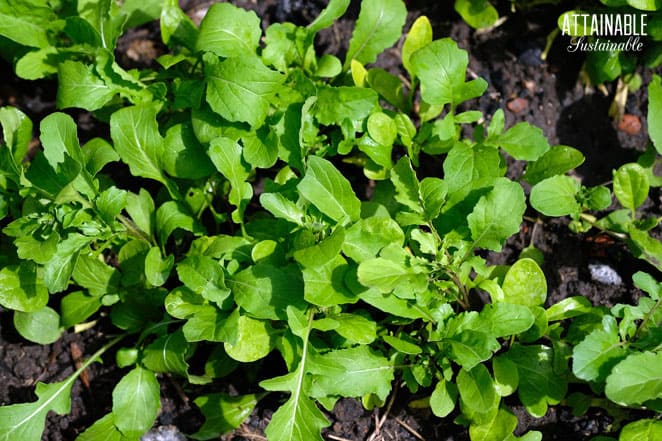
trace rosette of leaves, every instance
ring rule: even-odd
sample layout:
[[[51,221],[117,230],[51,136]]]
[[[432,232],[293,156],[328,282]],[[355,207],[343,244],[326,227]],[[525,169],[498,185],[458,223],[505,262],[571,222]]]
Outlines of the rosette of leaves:
[[[111,412],[92,425],[79,439],[135,440],[151,427],[159,408],[158,374],[170,373],[196,385],[222,378],[239,366],[249,370],[275,351],[283,359],[283,375],[260,381],[262,389],[286,394],[266,431],[269,440],[316,440],[328,422],[319,406],[330,409],[340,397],[361,397],[367,407],[386,402],[397,374],[410,390],[431,389],[426,402],[439,417],[459,408],[459,423],[468,426],[472,439],[512,439],[517,420],[502,399],[514,393],[534,417],[563,400],[570,371],[560,323],[583,305],[545,309],[546,282],[538,262],[524,256],[509,266],[488,266],[484,251],[500,252],[508,238],[519,231],[527,203],[523,186],[506,176],[506,156],[528,162],[526,180],[537,166],[544,182],[573,168],[544,166],[545,157],[557,157],[540,130],[524,122],[505,129],[503,110],[495,112],[488,124],[480,111],[458,111],[458,107],[483,94],[488,84],[480,78],[467,80],[468,55],[449,38],[434,40],[429,20],[420,17],[409,30],[400,52],[408,81],[370,65],[400,38],[407,13],[401,0],[364,0],[345,59],[315,53],[314,36],[344,14],[349,1],[333,0],[308,27],[277,22],[262,32],[257,15],[225,3],[212,6],[198,29],[174,2],[166,2],[161,13],[161,36],[173,53],[159,57],[160,69],[129,73],[117,67],[110,51],[95,48],[95,56],[59,62],[59,107],[83,107],[110,121],[110,142],[96,138],[80,146],[72,118],[57,112],[40,122],[42,149],[25,161],[33,125],[18,109],[0,109],[5,144],[0,148],[0,217],[3,221],[0,305],[13,311],[17,331],[38,344],[55,341],[65,327],[93,325],[101,310],[130,341],[116,353],[116,365],[130,369],[114,390]],[[39,440],[46,411],[67,412],[69,388],[78,373],[64,382],[37,387],[38,401],[0,408],[4,440]],[[208,394],[194,400],[207,418],[194,439],[211,439],[239,425],[263,395]],[[339,170],[341,160],[353,164],[375,183],[369,198]],[[106,164],[122,161],[135,183],[116,182]],[[102,30],[112,25],[115,6],[99,4]],[[423,177],[421,158],[439,161],[438,173]],[[191,373],[189,359],[201,357],[205,372]],[[484,306],[476,300],[480,291],[487,292],[492,303]],[[467,125],[474,129],[471,137],[462,136]],[[523,439],[541,439],[534,431]]]

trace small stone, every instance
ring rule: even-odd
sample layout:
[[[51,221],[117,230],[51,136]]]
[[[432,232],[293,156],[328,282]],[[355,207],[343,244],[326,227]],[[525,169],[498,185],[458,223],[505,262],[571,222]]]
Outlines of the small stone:
[[[625,114],[622,118],[618,125],[619,130],[633,136],[639,134],[641,130],[642,126],[640,118],[638,116],[630,114]]]
[[[614,269],[607,265],[598,263],[594,263],[588,265],[592,280],[607,285],[615,285],[617,286],[622,284],[622,279],[618,273]]]
[[[174,426],[168,425],[170,426],[160,426],[156,428],[151,430],[145,434],[141,437],[140,441],[186,441],[186,437]]]
[[[509,101],[507,104],[507,108],[512,112],[518,114],[522,112],[528,108],[529,102],[524,98],[519,97]]]

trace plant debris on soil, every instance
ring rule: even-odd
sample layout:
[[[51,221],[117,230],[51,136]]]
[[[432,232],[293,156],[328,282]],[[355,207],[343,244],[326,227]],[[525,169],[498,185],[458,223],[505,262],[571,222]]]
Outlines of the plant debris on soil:
[[[470,72],[488,81],[489,89],[473,106],[488,114],[505,108],[507,126],[524,120],[541,128],[552,144],[575,146],[586,156],[586,163],[576,170],[577,177],[589,186],[609,182],[613,170],[645,149],[648,137],[644,114],[647,93],[644,87],[628,96],[624,119],[616,124],[607,113],[615,90],[609,85],[610,95],[587,89],[578,81],[582,57],[565,51],[563,39],[558,38],[545,61],[540,60],[547,35],[560,11],[552,6],[529,13],[519,13],[495,29],[477,33],[458,18],[449,2],[409,1],[408,27],[419,15],[425,15],[432,21],[435,37],[449,36],[470,53]],[[495,264],[513,264],[522,249],[533,243],[545,255],[543,268],[548,282],[548,302],[553,303],[569,296],[582,295],[596,305],[610,306],[619,303],[634,303],[640,294],[632,283],[631,275],[640,269],[656,274],[655,269],[630,255],[624,245],[596,232],[582,235],[570,232],[562,219],[544,223],[526,222],[518,235],[510,239],[504,252],[490,257]],[[110,327],[107,317],[100,317],[97,327],[80,333],[66,332],[61,340],[46,346],[26,342],[13,331],[10,311],[0,311],[0,403],[4,405],[35,400],[34,387],[38,381],[56,382],[73,373],[80,358],[88,357],[107,340]],[[368,411],[355,399],[341,399],[327,416],[332,423],[322,434],[327,440],[416,440],[461,441],[469,439],[466,429],[453,423],[453,415],[439,420],[427,409],[414,409],[407,404],[419,398],[396,386],[386,407]],[[93,364],[73,388],[71,414],[62,416],[50,413],[42,440],[55,441],[72,440],[90,424],[111,410],[111,390],[125,372],[111,364]],[[237,371],[221,384],[194,387],[175,377],[160,376],[162,403],[157,425],[143,440],[181,440],[198,429],[204,420],[191,400],[199,393],[213,391],[249,393],[252,382]],[[541,430],[544,440],[585,440],[617,430],[619,422],[599,408],[577,418],[568,406],[552,406],[543,418],[531,418],[522,407],[512,404],[519,421],[516,435],[531,430]],[[55,85],[53,81],[25,82],[11,75],[12,68],[5,63],[0,70],[0,106],[14,105],[26,113],[36,122],[55,109]],[[256,1],[236,0],[238,6],[256,11],[266,27],[270,22],[287,21],[302,24],[310,22],[325,5],[325,1],[277,0]],[[117,59],[126,66],[148,66],[164,51],[156,23],[128,32],[119,42]],[[269,395],[240,427],[222,440],[259,440],[264,439],[264,430],[278,404],[279,396]],[[341,54],[345,51],[359,3],[354,1],[347,15],[319,36],[317,44],[327,52]],[[108,131],[85,112],[73,112],[82,140]],[[182,0],[182,8],[197,22],[212,2],[193,0]],[[653,216],[662,215],[662,200],[658,189],[653,189],[644,211]],[[382,67],[399,73],[398,57],[385,55],[377,63]],[[270,371],[269,359],[262,361],[261,370]],[[103,357],[112,361],[112,352]],[[432,160],[430,167],[440,165]]]

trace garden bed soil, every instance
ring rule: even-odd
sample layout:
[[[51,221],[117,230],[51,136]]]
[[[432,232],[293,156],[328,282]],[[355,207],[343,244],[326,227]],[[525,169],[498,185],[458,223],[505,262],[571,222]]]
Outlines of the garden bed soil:
[[[493,31],[474,32],[456,16],[448,2],[409,1],[408,27],[418,15],[430,17],[436,38],[449,36],[470,53],[470,73],[485,78],[490,85],[486,95],[468,105],[490,115],[499,108],[505,109],[507,126],[525,120],[541,128],[552,144],[572,145],[586,155],[586,162],[575,173],[587,186],[608,182],[613,169],[636,158],[647,144],[645,87],[629,96],[625,108],[631,126],[619,128],[607,114],[614,93],[613,85],[607,87],[609,94],[587,89],[577,81],[583,58],[565,51],[565,41],[557,38],[546,62],[539,60],[547,35],[560,11],[552,7],[512,17]],[[639,294],[630,281],[633,272],[644,270],[660,276],[653,267],[632,257],[625,245],[597,232],[579,235],[569,231],[565,221],[523,222],[520,233],[510,239],[503,253],[489,255],[493,264],[512,264],[523,249],[532,243],[543,252],[545,260],[543,267],[548,283],[550,304],[568,296],[583,295],[599,306],[635,302]],[[0,312],[0,405],[32,401],[36,382],[58,382],[74,372],[81,357],[88,357],[107,341],[112,330],[107,317],[100,317],[98,326],[80,333],[69,331],[56,343],[43,346],[26,342],[13,331],[11,312]],[[468,440],[468,431],[452,422],[452,415],[442,420],[434,417],[428,409],[412,409],[407,403],[430,392],[413,395],[398,387],[385,408],[367,412],[357,400],[342,398],[328,415],[331,425],[323,433],[328,440]],[[71,413],[64,416],[49,414],[43,441],[71,441],[93,422],[110,411],[112,389],[126,371],[114,366],[111,353],[104,356],[108,364],[94,363],[73,387]],[[161,376],[162,407],[157,422],[161,439],[185,439],[181,433],[194,433],[204,420],[192,401],[201,391],[254,392],[245,372],[235,372],[228,380],[201,389],[175,377]],[[577,418],[567,406],[552,406],[543,418],[531,418],[520,406],[511,406],[519,421],[517,435],[532,429],[542,431],[544,440],[586,440],[618,429],[618,423],[602,409],[590,409],[586,415]],[[25,82],[12,77],[10,65],[0,68],[0,105],[14,105],[28,114],[38,128],[38,121],[55,109],[55,84],[51,81]],[[237,0],[235,4],[258,11],[265,26],[274,21],[310,22],[324,5],[325,1],[277,0]],[[148,65],[163,51],[156,23],[125,34],[118,46],[118,58],[125,66]],[[264,440],[264,429],[283,397],[271,395],[264,399],[241,427],[222,440]],[[321,34],[317,43],[321,51],[344,54],[359,7],[354,1],[346,17]],[[73,112],[82,140],[107,133],[107,128],[97,123],[86,112]],[[186,0],[179,2],[194,19],[203,16],[209,2]],[[398,48],[386,52],[377,62],[383,67],[399,73]],[[655,189],[644,207],[645,214],[659,217],[662,213],[660,193]],[[440,175],[441,163],[431,158],[426,173]],[[521,166],[512,160],[509,174],[521,176]],[[265,372],[264,364],[256,367],[255,373]]]

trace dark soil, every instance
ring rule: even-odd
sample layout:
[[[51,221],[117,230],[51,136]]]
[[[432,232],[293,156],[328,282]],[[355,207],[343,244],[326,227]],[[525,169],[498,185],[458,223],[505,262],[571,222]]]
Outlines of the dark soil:
[[[506,111],[507,126],[525,120],[541,128],[552,143],[574,146],[584,153],[587,162],[576,171],[584,184],[595,185],[609,181],[613,169],[635,158],[637,153],[645,149],[648,138],[644,116],[647,102],[644,87],[629,96],[625,112],[639,119],[644,127],[634,135],[619,130],[607,113],[614,94],[614,85],[608,86],[606,95],[599,91],[587,91],[578,80],[583,58],[566,52],[564,40],[557,39],[545,63],[540,60],[546,37],[560,11],[551,7],[511,16],[504,24],[489,32],[476,32],[463,23],[452,10],[452,2],[408,1],[410,12],[407,28],[418,15],[427,15],[433,24],[436,38],[449,36],[470,53],[470,72],[486,79],[489,84],[488,92],[470,107],[478,107],[488,115],[501,107]],[[624,244],[597,233],[578,235],[570,232],[565,221],[556,220],[538,224],[524,221],[520,234],[511,239],[503,253],[489,256],[493,263],[513,264],[523,248],[532,243],[544,253],[544,269],[549,286],[549,303],[569,296],[583,295],[599,306],[633,302],[640,296],[630,280],[634,271],[643,270],[659,275],[654,268],[632,257]],[[44,346],[27,343],[14,333],[9,311],[0,311],[0,384],[0,405],[35,400],[34,387],[38,381],[53,382],[64,379],[76,369],[75,351],[80,350],[86,358],[108,341],[102,317],[100,326],[81,333],[67,332],[59,342]],[[467,430],[454,424],[451,417],[441,420],[432,416],[428,410],[410,408],[407,403],[419,397],[400,389],[388,408],[368,411],[356,400],[342,398],[328,416],[332,423],[324,433],[327,440],[468,440]],[[113,366],[112,354],[107,354],[107,365],[95,364],[88,369],[88,385],[78,380],[73,389],[71,414],[65,416],[49,415],[43,440],[72,440],[94,421],[110,411],[112,388],[125,372]],[[540,430],[544,440],[586,440],[619,428],[603,409],[591,409],[586,416],[576,417],[564,406],[552,407],[543,418],[532,418],[520,407],[512,406],[520,421],[517,433]],[[38,121],[55,108],[55,87],[52,81],[24,82],[12,76],[10,66],[3,64],[0,69],[0,105],[14,105],[28,114],[38,128]],[[190,401],[202,391],[177,378],[161,376],[162,407],[157,426],[176,426],[183,433],[195,432],[204,419]],[[255,10],[267,26],[270,22],[286,20],[301,24],[309,23],[326,4],[324,0],[236,0],[236,5]],[[149,65],[163,50],[155,23],[130,32],[119,42],[117,57],[124,66]],[[224,440],[263,439],[264,430],[282,397],[270,396],[261,403],[248,420],[235,432],[225,436]],[[320,51],[344,54],[360,2],[354,1],[347,16],[317,38]],[[237,372],[225,383],[211,386],[212,390],[245,393],[250,383],[246,372]],[[106,133],[106,128],[95,123],[88,113],[75,113],[82,139]],[[211,2],[196,0],[180,0],[181,4],[194,20],[201,18]],[[620,276],[620,284],[593,277],[589,265],[604,264]],[[383,55],[379,61],[380,66],[399,72],[398,49]],[[648,215],[662,215],[660,193],[654,190],[645,208]],[[510,173],[519,177],[523,168],[513,161]],[[648,83],[650,73],[644,73],[644,84]],[[254,375],[265,367],[256,365]],[[503,1],[504,13],[510,3]]]

